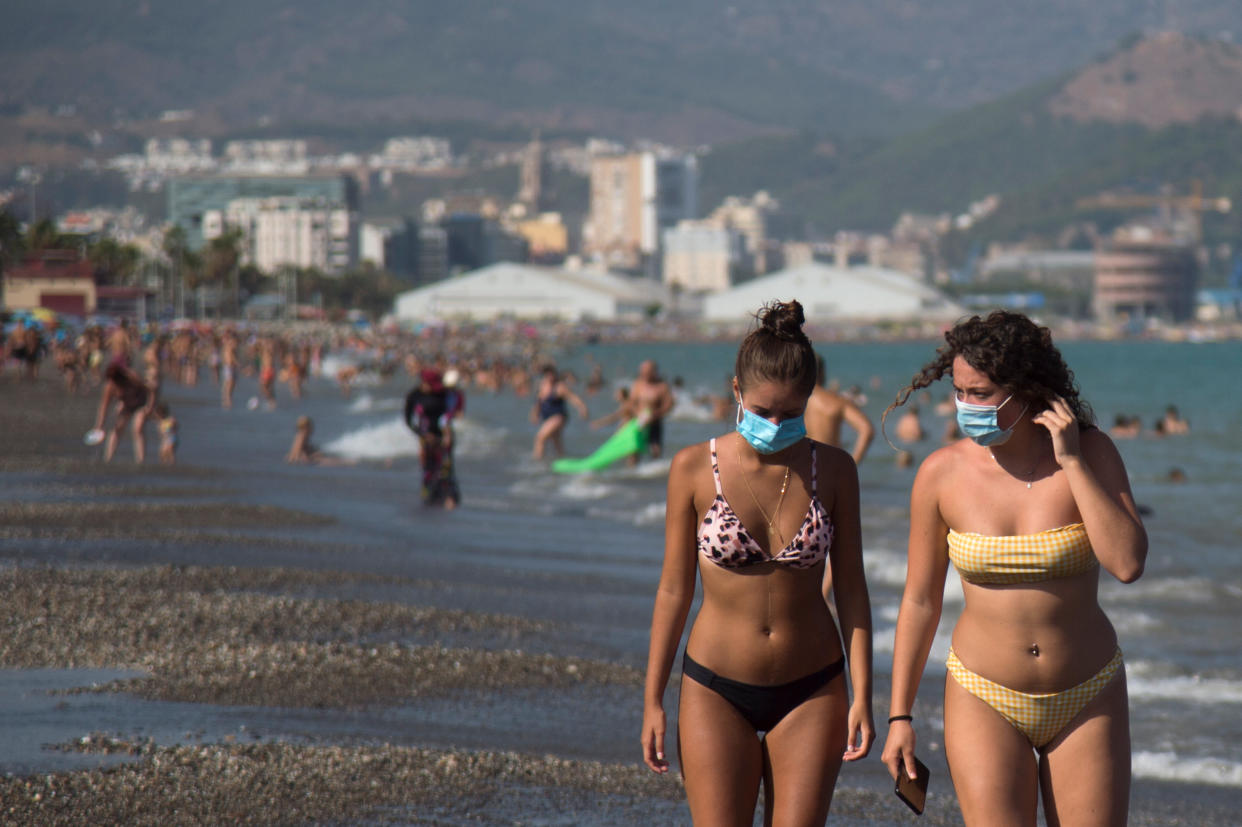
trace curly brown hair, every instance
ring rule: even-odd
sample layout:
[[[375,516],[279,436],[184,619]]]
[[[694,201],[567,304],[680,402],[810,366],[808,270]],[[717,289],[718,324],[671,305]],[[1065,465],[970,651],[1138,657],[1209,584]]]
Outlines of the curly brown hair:
[[[763,306],[755,316],[759,325],[747,335],[741,344],[735,362],[735,373],[739,386],[743,389],[760,382],[769,381],[793,384],[799,392],[809,396],[816,385],[816,355],[809,339],[802,330],[805,318],[801,304],[795,300],[787,302],[773,301]]]
[[[927,387],[951,372],[954,359],[959,356],[1005,390],[1030,401],[1032,414],[1046,410],[1054,397],[1061,396],[1072,410],[1080,426],[1085,428],[1095,426],[1095,416],[1089,404],[1082,399],[1073,373],[1052,341],[1051,332],[1020,313],[998,310],[984,318],[974,316],[957,324],[945,334],[945,344],[938,349],[935,358],[924,366],[898,395],[883,415],[905,403],[912,392]]]

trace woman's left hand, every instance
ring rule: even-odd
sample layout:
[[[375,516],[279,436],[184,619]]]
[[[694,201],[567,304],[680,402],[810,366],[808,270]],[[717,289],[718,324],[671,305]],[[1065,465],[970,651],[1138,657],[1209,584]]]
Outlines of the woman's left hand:
[[[1063,467],[1067,462],[1081,459],[1078,422],[1073,411],[1062,397],[1055,396],[1048,409],[1034,416],[1032,421],[1045,427],[1051,436],[1055,461]]]
[[[850,707],[848,715],[848,738],[844,757],[844,761],[856,761],[865,758],[868,754],[874,742],[876,736],[870,704],[856,701]]]

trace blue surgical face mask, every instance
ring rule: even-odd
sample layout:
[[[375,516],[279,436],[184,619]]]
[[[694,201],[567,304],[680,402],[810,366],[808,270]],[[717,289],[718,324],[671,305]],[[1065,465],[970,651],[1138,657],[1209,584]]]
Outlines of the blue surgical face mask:
[[[776,453],[790,446],[802,439],[806,434],[803,416],[786,419],[777,424],[759,416],[743,406],[739,400],[736,430],[755,450],[762,454]]]
[[[989,447],[1003,445],[1012,435],[1013,429],[1029,406],[1025,407],[1008,429],[1001,429],[998,424],[998,410],[1012,399],[1011,395],[997,406],[971,404],[955,398],[957,424],[962,433],[981,446]]]

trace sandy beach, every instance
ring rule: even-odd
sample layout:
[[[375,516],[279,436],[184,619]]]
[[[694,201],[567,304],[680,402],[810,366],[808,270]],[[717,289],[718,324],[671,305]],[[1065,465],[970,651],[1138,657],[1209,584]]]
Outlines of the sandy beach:
[[[35,824],[127,823],[688,824],[680,782],[652,775],[637,760],[642,657],[632,644],[601,638],[578,622],[589,611],[638,635],[648,584],[600,569],[557,575],[488,570],[484,554],[411,541],[409,549],[385,550],[364,529],[370,493],[341,484],[327,469],[280,469],[280,494],[263,503],[223,464],[133,465],[127,441],[111,466],[81,444],[97,403],[93,396],[70,397],[50,379],[21,385],[9,374],[0,379],[6,403],[0,407],[0,600],[0,670],[29,707],[29,751],[12,746],[0,787],[0,821]],[[843,772],[830,821],[839,824],[908,824],[914,820],[892,797],[876,745],[872,758]],[[1136,783],[1132,824],[1230,824],[1236,822],[1236,790],[1207,788],[1190,803],[1158,783]],[[924,824],[960,824],[946,772],[939,767]],[[433,539],[456,529],[437,514],[422,517]],[[184,419],[195,422],[192,400],[179,400]],[[412,470],[398,464],[390,479],[403,480]],[[316,498],[328,486],[337,500]],[[50,690],[28,688],[44,679]]]

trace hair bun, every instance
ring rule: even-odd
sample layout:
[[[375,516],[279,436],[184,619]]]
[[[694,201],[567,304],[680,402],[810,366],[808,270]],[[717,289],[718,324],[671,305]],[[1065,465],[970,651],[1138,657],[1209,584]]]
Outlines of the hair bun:
[[[795,300],[787,302],[774,301],[767,304],[759,311],[758,318],[761,327],[782,340],[793,341],[798,341],[804,338],[802,327],[805,321],[805,316],[801,304]]]

